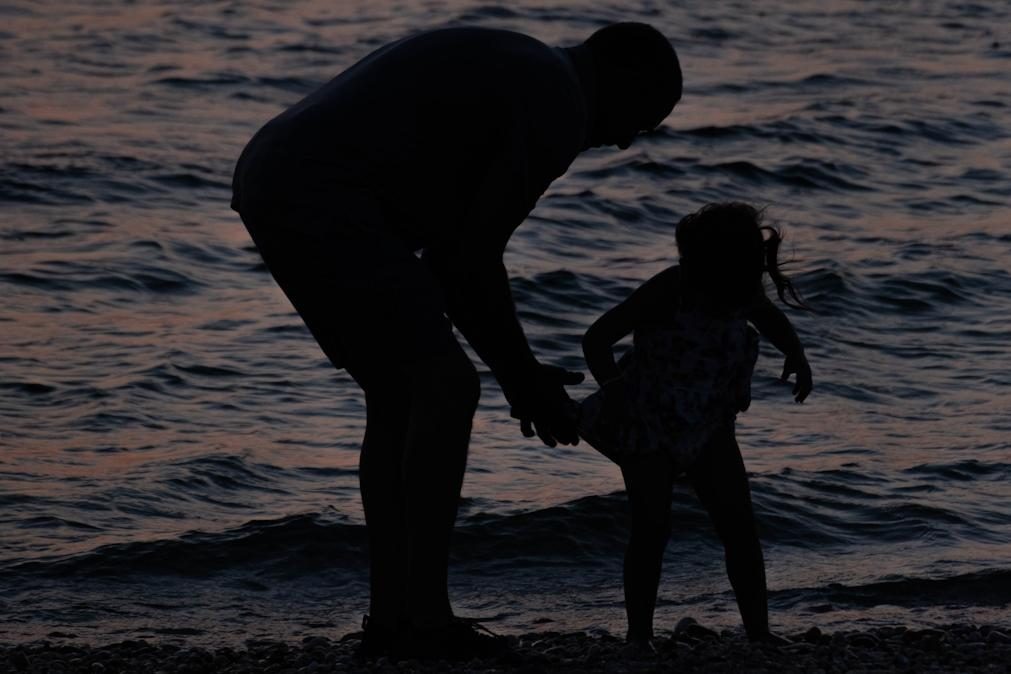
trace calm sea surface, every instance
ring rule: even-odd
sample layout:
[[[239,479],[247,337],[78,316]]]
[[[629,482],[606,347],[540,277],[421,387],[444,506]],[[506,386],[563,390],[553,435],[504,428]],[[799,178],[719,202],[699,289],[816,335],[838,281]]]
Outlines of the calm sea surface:
[[[771,0],[759,2],[473,2],[465,0],[137,1],[16,0],[0,5],[0,640],[15,641],[62,633],[98,643],[142,636],[237,644],[247,637],[337,636],[354,628],[367,606],[366,555],[356,469],[364,400],[350,378],[330,367],[265,270],[229,203],[231,167],[246,141],[263,122],[376,47],[417,30],[452,24],[518,29],[553,44],[574,44],[605,23],[621,19],[651,22],[672,38],[682,58],[686,96],[661,131],[624,150],[589,151],[552,187],[511,242],[507,259],[522,320],[541,359],[583,370],[578,339],[593,319],[674,259],[672,223],[708,201],[735,199],[767,206],[769,218],[785,228],[795,281],[818,313],[790,314],[807,344],[817,386],[807,405],[796,405],[777,379],[782,360],[766,345],[755,378],[755,404],[738,422],[766,548],[774,627],[784,630],[964,621],[1011,623],[1011,34],[1011,6],[1004,2]],[[548,449],[523,438],[486,371],[451,571],[457,609],[501,631],[576,629],[623,631],[620,570],[624,538],[624,500],[618,469],[588,447]],[[717,540],[689,490],[679,487],[658,620],[662,628],[687,615],[719,628],[739,625]]]

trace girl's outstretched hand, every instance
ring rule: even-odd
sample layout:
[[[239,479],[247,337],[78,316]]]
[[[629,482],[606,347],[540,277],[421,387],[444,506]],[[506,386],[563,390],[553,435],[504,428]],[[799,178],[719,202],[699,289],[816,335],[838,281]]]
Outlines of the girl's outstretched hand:
[[[796,378],[793,390],[796,402],[801,403],[807,398],[813,388],[813,382],[811,370],[803,350],[786,357],[780,381],[786,382],[791,374],[795,374]]]

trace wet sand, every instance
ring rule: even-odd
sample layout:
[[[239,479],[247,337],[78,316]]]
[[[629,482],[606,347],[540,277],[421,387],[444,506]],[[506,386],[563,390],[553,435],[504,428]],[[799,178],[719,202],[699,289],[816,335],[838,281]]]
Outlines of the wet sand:
[[[815,627],[804,633],[785,635],[794,643],[778,646],[750,643],[738,633],[719,633],[688,621],[655,641],[656,654],[629,648],[620,638],[579,633],[539,633],[508,637],[510,653],[493,659],[396,661],[386,658],[364,660],[356,657],[357,640],[354,634],[338,640],[310,636],[299,643],[249,641],[244,648],[209,649],[144,641],[130,641],[94,647],[57,639],[21,645],[0,645],[0,672],[104,673],[214,673],[319,674],[333,672],[505,672],[553,674],[583,672],[620,673],[665,671],[717,673],[721,672],[826,674],[872,672],[1011,672],[1011,629],[988,626],[955,625],[926,629],[880,627],[866,630],[824,633]]]

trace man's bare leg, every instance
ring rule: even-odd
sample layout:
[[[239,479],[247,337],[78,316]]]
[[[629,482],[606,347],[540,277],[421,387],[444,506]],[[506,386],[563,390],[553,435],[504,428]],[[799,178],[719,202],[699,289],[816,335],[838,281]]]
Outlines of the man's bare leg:
[[[448,572],[450,540],[456,517],[464,475],[473,417],[480,393],[480,383],[476,370],[463,350],[459,348],[452,353],[416,364],[411,377],[411,407],[404,454],[405,509],[408,587],[407,613],[412,626],[430,629],[444,627],[449,623],[452,613],[448,592]]]
[[[367,424],[359,462],[359,479],[369,544],[370,578],[370,623],[373,629],[393,633],[407,616],[407,562],[403,472],[402,467],[410,410],[410,395],[392,379],[385,382],[370,382],[366,394]]]
[[[396,631],[409,624],[435,630],[448,624],[452,614],[448,593],[448,565],[450,540],[462,487],[472,420],[481,388],[475,368],[461,348],[379,376],[356,377],[366,391],[367,425],[360,461],[359,476],[370,547],[370,624],[383,630]]]

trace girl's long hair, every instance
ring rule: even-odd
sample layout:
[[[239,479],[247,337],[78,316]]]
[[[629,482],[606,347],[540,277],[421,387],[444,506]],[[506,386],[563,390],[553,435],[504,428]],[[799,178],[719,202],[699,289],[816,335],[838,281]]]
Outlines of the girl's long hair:
[[[737,202],[709,204],[683,218],[676,227],[675,235],[683,266],[690,264],[705,275],[708,282],[725,293],[731,292],[726,284],[736,282],[737,274],[767,273],[774,284],[779,298],[788,307],[811,311],[782,269],[784,264],[777,259],[783,238],[780,228],[763,224],[764,209],[757,209],[751,205]],[[733,271],[726,277],[728,266]]]
[[[812,310],[804,301],[789,278],[782,272],[783,263],[778,260],[778,252],[783,239],[782,231],[776,227],[762,224],[759,228],[761,232],[769,234],[764,239],[764,268],[775,285],[778,297],[785,304],[793,308],[810,311]]]

